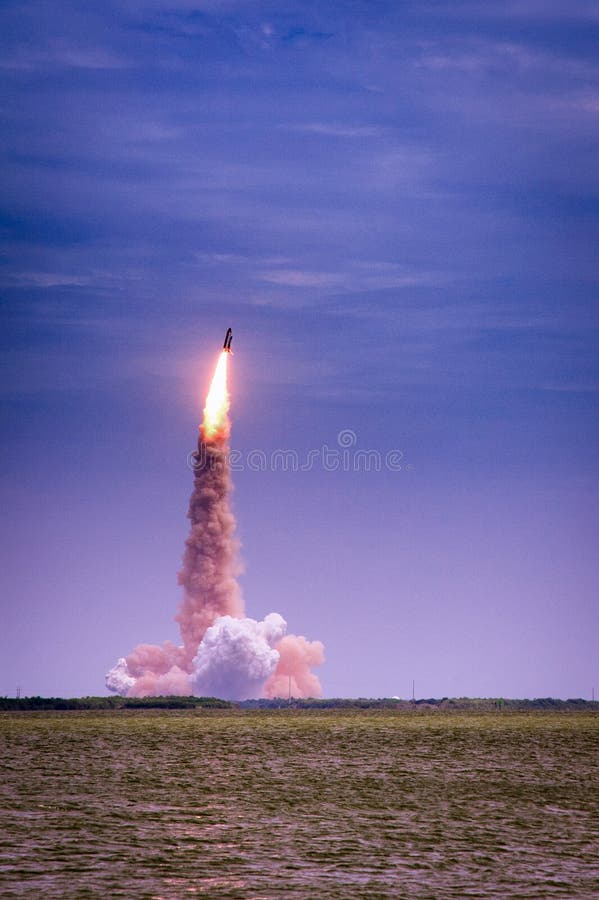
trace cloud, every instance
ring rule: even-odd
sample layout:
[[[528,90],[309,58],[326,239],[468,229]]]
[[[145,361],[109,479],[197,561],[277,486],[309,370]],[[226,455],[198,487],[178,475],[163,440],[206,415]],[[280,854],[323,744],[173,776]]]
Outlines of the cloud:
[[[599,10],[595,2],[572,2],[572,0],[498,0],[488,0],[484,4],[471,0],[454,0],[446,5],[446,14],[461,18],[502,19],[508,20],[521,19],[532,19],[538,21],[565,20],[587,22],[599,22]]]
[[[293,131],[316,134],[326,136],[345,138],[360,138],[381,136],[382,132],[381,127],[369,126],[362,126],[347,124],[337,124],[326,122],[314,122],[310,123],[300,124],[288,126]]]
[[[414,272],[390,263],[360,261],[343,271],[331,272],[281,268],[258,272],[257,279],[270,284],[303,289],[339,290],[344,289],[352,292],[410,287],[439,283],[439,276],[431,272]]]
[[[75,286],[85,286],[90,284],[92,280],[91,277],[48,272],[19,272],[10,277],[10,281],[22,285],[26,285],[44,288]]]
[[[414,59],[414,66],[437,71],[453,71],[467,75],[475,73],[481,75],[501,71],[511,84],[522,77],[541,74],[559,76],[560,83],[569,78],[586,78],[598,75],[599,69],[595,61],[574,54],[567,48],[547,48],[524,42],[497,40],[493,38],[463,36],[450,39],[424,41]],[[538,84],[525,85],[533,93],[538,93]]]
[[[8,71],[12,70],[16,73],[21,72],[28,72],[53,68],[63,68],[97,70],[113,70],[129,68],[133,65],[131,60],[103,47],[85,47],[78,45],[70,45],[62,42],[50,43],[44,48],[36,48],[25,44],[16,46],[0,59],[0,68]]]
[[[259,280],[274,284],[303,288],[326,287],[340,286],[345,280],[344,276],[337,273],[318,272],[284,269],[261,272],[258,276]]]

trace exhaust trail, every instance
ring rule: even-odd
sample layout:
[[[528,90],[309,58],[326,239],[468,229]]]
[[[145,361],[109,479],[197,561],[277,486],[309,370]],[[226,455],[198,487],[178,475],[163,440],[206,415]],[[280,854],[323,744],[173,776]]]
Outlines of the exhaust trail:
[[[271,613],[261,622],[246,617],[240,588],[237,579],[242,570],[234,516],[229,503],[232,485],[229,463],[230,399],[227,383],[228,360],[230,355],[231,333],[229,328],[206,400],[194,464],[194,485],[189,504],[188,517],[191,523],[178,580],[184,594],[175,618],[179,625],[182,643],[178,646],[167,640],[162,645],[140,644],[127,656],[120,658],[105,677],[108,690],[127,696],[184,695],[214,695],[227,699],[286,696],[290,690],[292,697],[322,696],[319,678],[310,669],[324,661],[323,644],[294,635],[286,635],[286,621],[277,613]]]
[[[188,517],[191,521],[190,534],[186,541],[182,570],[179,574],[179,583],[183,586],[184,596],[176,617],[179,624],[184,650],[183,658],[186,670],[191,671],[192,662],[207,629],[220,616],[243,617],[244,611],[240,588],[236,579],[242,570],[239,560],[239,544],[235,536],[236,523],[229,504],[232,482],[228,463],[230,426],[228,413],[230,401],[227,385],[228,351],[222,350],[206,402],[194,464],[194,487],[190,500]]]

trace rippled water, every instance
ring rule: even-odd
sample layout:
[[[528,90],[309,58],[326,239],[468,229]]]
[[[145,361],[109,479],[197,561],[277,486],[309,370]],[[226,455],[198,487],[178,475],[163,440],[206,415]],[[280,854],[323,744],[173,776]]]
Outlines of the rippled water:
[[[599,898],[599,852],[597,828],[599,717],[592,714],[429,714],[356,711],[194,711],[161,711],[7,714],[0,717],[2,779],[0,849],[0,893],[1,897],[254,898],[467,898]]]

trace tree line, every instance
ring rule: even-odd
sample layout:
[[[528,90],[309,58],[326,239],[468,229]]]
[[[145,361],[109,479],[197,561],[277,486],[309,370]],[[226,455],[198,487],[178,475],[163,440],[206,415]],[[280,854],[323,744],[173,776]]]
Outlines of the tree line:
[[[178,709],[207,708],[226,709],[234,706],[231,702],[212,697],[178,696],[168,696],[137,698],[129,698],[117,696],[69,698],[63,698],[34,696],[16,698],[0,697],[0,711],[55,710],[107,710],[130,709]]]
[[[92,710],[147,709],[237,709],[391,709],[408,711],[421,710],[462,710],[479,711],[500,710],[523,711],[539,709],[568,711],[577,710],[599,710],[599,701],[590,701],[579,698],[564,700],[552,698],[518,699],[492,698],[432,698],[409,700],[394,698],[323,698],[290,699],[282,698],[249,700],[234,702],[213,697],[173,696],[130,698],[117,696],[64,698],[34,696],[16,698],[0,697],[0,711]]]

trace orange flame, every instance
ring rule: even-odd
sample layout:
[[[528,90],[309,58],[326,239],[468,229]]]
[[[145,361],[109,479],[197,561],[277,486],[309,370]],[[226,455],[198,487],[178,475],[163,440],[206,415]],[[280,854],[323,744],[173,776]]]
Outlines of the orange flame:
[[[229,353],[223,350],[220,355],[207,397],[203,413],[202,433],[205,440],[209,440],[221,433],[227,433],[228,429],[229,394],[227,387],[227,364]]]

